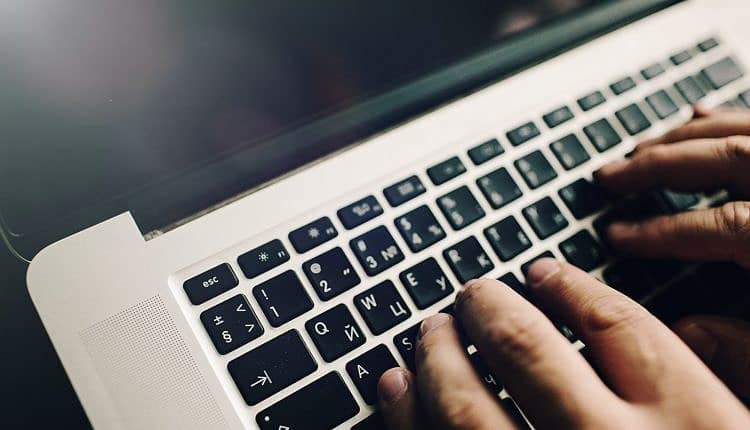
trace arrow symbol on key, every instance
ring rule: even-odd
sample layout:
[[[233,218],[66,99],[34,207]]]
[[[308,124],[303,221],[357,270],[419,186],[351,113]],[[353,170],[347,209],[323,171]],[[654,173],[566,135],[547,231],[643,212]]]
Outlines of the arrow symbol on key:
[[[267,382],[271,384],[272,384],[272,381],[270,377],[267,372],[267,371],[263,370],[263,375],[259,376],[257,380],[252,385],[251,383],[251,387],[254,387],[258,385],[264,386]]]

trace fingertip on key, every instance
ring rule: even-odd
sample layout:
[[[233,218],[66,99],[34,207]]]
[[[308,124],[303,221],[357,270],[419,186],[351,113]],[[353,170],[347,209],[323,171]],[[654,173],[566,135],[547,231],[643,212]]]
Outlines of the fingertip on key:
[[[550,277],[561,270],[561,264],[557,259],[546,257],[537,260],[530,266],[526,275],[527,283],[529,287],[533,288],[540,285]]]

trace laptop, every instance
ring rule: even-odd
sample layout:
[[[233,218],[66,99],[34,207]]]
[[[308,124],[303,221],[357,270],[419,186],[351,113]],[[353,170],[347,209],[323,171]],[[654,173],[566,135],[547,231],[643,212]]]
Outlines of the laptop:
[[[668,287],[680,270],[656,273],[640,262],[620,260],[611,253],[599,232],[604,222],[621,208],[592,183],[592,171],[629,153],[637,141],[666,131],[690,119],[692,103],[750,108],[749,8],[742,0],[640,1],[562,0],[475,2],[293,2],[136,0],[116,2],[70,1],[58,4],[27,3],[1,13],[3,147],[0,205],[3,239],[18,257],[30,262],[27,277],[29,293],[93,427],[105,429],[379,429],[375,385],[385,368],[413,365],[415,329],[423,319],[439,311],[450,312],[456,290],[468,279],[491,276],[521,289],[527,264],[543,254],[565,259],[646,303]],[[682,194],[660,189],[630,205],[637,210],[674,212],[718,203],[726,194]],[[510,409],[517,406],[479,360],[471,356],[488,385]],[[633,290],[624,281],[639,273],[649,278]],[[561,327],[576,347],[583,347],[573,334]]]

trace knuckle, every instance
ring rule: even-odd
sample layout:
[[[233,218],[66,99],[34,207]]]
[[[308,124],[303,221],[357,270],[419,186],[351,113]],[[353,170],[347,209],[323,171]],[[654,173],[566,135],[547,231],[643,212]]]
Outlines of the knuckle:
[[[746,162],[750,161],[750,138],[743,136],[730,136],[725,138],[725,143],[723,147],[726,157],[732,160]]]
[[[737,201],[734,201],[723,204],[716,213],[718,215],[717,224],[731,234],[746,234],[750,229],[750,203]]]
[[[525,313],[511,313],[491,324],[487,328],[486,338],[490,345],[502,356],[513,361],[518,360],[531,361],[541,356],[542,348],[546,343],[544,337],[544,319]]]
[[[637,325],[641,321],[648,318],[648,313],[639,305],[622,295],[606,295],[592,299],[588,304],[583,314],[583,325],[588,330],[592,332],[601,332],[621,330]]]

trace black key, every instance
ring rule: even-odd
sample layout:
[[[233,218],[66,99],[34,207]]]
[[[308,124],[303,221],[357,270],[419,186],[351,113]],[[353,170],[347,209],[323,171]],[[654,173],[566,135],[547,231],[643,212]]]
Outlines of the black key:
[[[355,305],[370,329],[375,335],[379,335],[403,321],[407,319],[411,316],[411,312],[397,291],[394,285],[390,280],[386,280],[358,295],[354,299]]]
[[[606,99],[604,95],[601,91],[595,91],[587,95],[578,99],[577,102],[580,108],[584,111],[588,111],[606,102]]]
[[[692,55],[689,51],[685,50],[682,51],[677,53],[669,57],[672,64],[676,66],[678,66],[692,59]]]
[[[514,164],[523,177],[528,186],[533,189],[537,188],[557,177],[556,173],[552,167],[543,155],[541,151],[537,150],[514,162]]]
[[[664,119],[678,112],[679,108],[666,91],[660,90],[646,97],[646,100],[658,117],[660,119]]]
[[[543,120],[549,128],[554,128],[574,118],[574,115],[570,108],[566,106],[562,106],[549,113],[548,113],[543,116]]]
[[[360,409],[338,372],[330,372],[321,378],[298,390],[257,414],[256,421],[261,430],[294,430],[298,429],[313,430],[329,430],[341,424],[359,413]]]
[[[225,354],[261,336],[264,330],[246,299],[244,295],[238,295],[202,312],[200,318],[213,343],[220,354]]]
[[[641,70],[641,74],[644,79],[650,80],[664,73],[665,69],[660,63],[655,63]]]
[[[391,267],[404,259],[404,255],[395,242],[392,236],[384,226],[379,226],[351,240],[350,245],[365,271],[370,276],[374,276]]]
[[[229,362],[228,367],[229,372],[247,404],[254,405],[294,383],[313,372],[317,369],[317,365],[304,344],[297,330],[290,330],[279,336]]]
[[[303,253],[336,237],[339,234],[328,217],[322,217],[300,228],[289,233],[289,239],[296,251],[300,253]]]
[[[523,215],[532,227],[537,235],[541,239],[545,239],[560,231],[568,226],[568,222],[550,197],[546,197],[523,209]]]
[[[510,175],[506,168],[502,167],[478,179],[477,184],[483,194],[494,210],[502,207],[521,196],[522,192]]]
[[[635,81],[630,77],[626,77],[610,85],[610,88],[615,95],[620,95],[636,87]]]
[[[603,277],[605,282],[610,286],[637,301],[642,299],[652,292],[656,285],[648,278],[640,265],[633,260],[624,260],[618,262],[607,268],[603,271]]]
[[[595,184],[582,178],[559,190],[559,195],[565,204],[576,219],[582,219],[602,209],[606,203],[601,189]]]
[[[559,246],[559,248],[567,260],[572,264],[587,272],[593,270],[603,264],[605,260],[604,253],[601,246],[587,230],[582,230],[563,242]]]
[[[395,224],[397,228],[409,247],[414,252],[418,252],[445,238],[446,234],[432,212],[425,204],[395,219]]]
[[[470,280],[480,277],[494,268],[494,265],[475,237],[471,236],[445,250],[443,255],[454,273],[461,283],[465,283]]]
[[[237,260],[240,267],[247,278],[253,278],[289,260],[289,255],[285,248],[280,240],[276,239],[251,250],[239,256]]]
[[[466,185],[461,187],[437,199],[437,203],[444,215],[448,220],[454,230],[459,230],[469,225],[483,217],[485,213]]]
[[[537,260],[543,258],[555,258],[553,253],[551,251],[547,250],[526,262],[526,263],[522,264],[521,269],[522,273],[526,276],[531,265]]]
[[[502,408],[506,411],[516,425],[516,428],[520,430],[526,430],[530,429],[530,428],[520,410],[514,401],[509,396],[501,400],[501,404]]]
[[[421,323],[420,322],[398,334],[394,337],[393,341],[408,368],[413,371],[415,370],[415,349],[417,336]]]
[[[382,214],[384,210],[375,197],[371,195],[348,205],[338,210],[337,215],[344,226],[348,229],[352,229]]]
[[[462,174],[467,170],[458,157],[453,157],[427,169],[427,173],[431,180],[436,185],[440,185]]]
[[[375,413],[366,418],[362,421],[354,425],[351,430],[381,430],[386,429],[386,425],[383,417],[380,412],[375,412]]]
[[[342,293],[359,284],[361,280],[348,260],[343,251],[340,247],[336,247],[304,263],[302,267],[304,272],[320,299],[326,301]]]
[[[189,279],[183,283],[183,287],[188,297],[192,304],[197,305],[201,304],[238,285],[238,280],[228,263],[225,263],[208,270],[199,275]]]
[[[477,374],[481,379],[486,388],[493,394],[498,394],[502,391],[503,387],[498,381],[496,377],[489,368],[478,353],[476,352],[468,357],[473,367]]]
[[[590,157],[577,137],[573,134],[569,134],[561,139],[551,143],[550,148],[560,163],[566,170],[570,170],[587,161],[591,158]]]
[[[622,124],[626,131],[632,136],[637,134],[647,129],[651,126],[651,122],[647,118],[640,108],[636,104],[632,104],[619,110],[615,113],[618,119]]]
[[[621,139],[607,119],[601,119],[583,128],[584,132],[589,140],[596,148],[599,152],[603,152],[612,147],[620,143]]]
[[[331,362],[360,346],[365,343],[365,337],[349,311],[344,304],[339,304],[314,318],[306,322],[305,327],[307,331],[321,355],[326,362]]]
[[[528,289],[512,272],[508,272],[497,279],[502,282],[511,288],[515,291],[520,295],[528,300],[530,299],[531,295]]]
[[[690,104],[694,104],[701,99],[706,96],[705,92],[698,83],[693,77],[689,76],[676,82],[675,85],[681,96]]]
[[[647,193],[624,198],[616,202],[613,207],[593,221],[593,225],[600,239],[607,245],[606,227],[614,221],[638,221],[653,216],[659,215],[664,213],[662,205],[654,197],[653,193]]]
[[[749,90],[742,92],[739,96],[739,97],[749,109],[750,107],[750,90]]]
[[[531,241],[513,216],[509,216],[484,230],[485,236],[502,262],[506,262],[512,259],[527,249],[531,247]]]
[[[372,405],[376,403],[377,399],[377,386],[380,376],[387,370],[398,366],[398,364],[393,356],[385,345],[381,344],[347,363],[346,368],[347,372],[357,388],[366,403]]]
[[[643,260],[640,262],[646,275],[657,285],[663,285],[677,278],[679,274],[683,272],[690,267],[690,263],[672,259],[662,259],[658,260]]]
[[[524,124],[513,129],[506,133],[506,136],[513,146],[517,146],[522,144],[532,139],[540,134],[538,127],[533,122],[529,122]]]
[[[707,67],[701,72],[702,76],[706,79],[713,89],[719,89],[740,78],[744,75],[744,73],[737,63],[731,57],[727,57]]]
[[[415,175],[403,180],[384,189],[383,192],[387,200],[392,207],[396,207],[424,193],[426,189],[419,178]]]
[[[504,149],[503,148],[497,139],[492,139],[472,148],[467,152],[472,161],[476,165],[480,165],[504,153]]]
[[[431,257],[402,272],[399,276],[402,283],[419,309],[424,309],[435,303],[453,292],[454,288],[445,275],[435,259]]]
[[[683,211],[696,205],[699,201],[698,195],[691,193],[680,193],[668,190],[664,190],[660,193],[670,212],[674,213]]]
[[[253,294],[272,327],[278,327],[313,308],[313,303],[295,272],[289,270],[253,288]]]
[[[698,49],[702,52],[706,52],[718,46],[719,44],[718,40],[717,39],[712,37],[701,42],[697,45]]]

